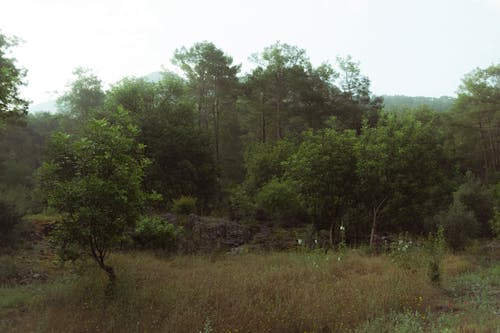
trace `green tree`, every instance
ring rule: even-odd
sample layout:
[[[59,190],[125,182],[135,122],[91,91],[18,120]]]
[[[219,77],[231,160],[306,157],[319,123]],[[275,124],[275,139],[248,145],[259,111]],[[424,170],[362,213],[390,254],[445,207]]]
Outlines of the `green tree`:
[[[377,221],[384,204],[394,190],[391,180],[394,175],[394,165],[391,160],[391,155],[390,151],[392,148],[388,139],[388,128],[384,126],[373,128],[366,126],[362,129],[360,137],[355,146],[356,162],[356,171],[359,182],[358,194],[361,200],[370,208],[372,220],[369,244],[373,245],[374,238],[376,231]]]
[[[378,120],[380,111],[383,105],[383,98],[372,96],[370,89],[370,81],[368,77],[361,74],[359,66],[359,62],[354,61],[350,55],[344,58],[337,56],[337,62],[339,69],[339,85],[342,93],[337,100],[337,116],[343,128],[355,129],[359,135],[363,121],[365,118],[370,126],[375,126]]]
[[[454,200],[460,202],[466,210],[471,211],[477,222],[477,235],[484,237],[492,237],[492,232],[490,222],[494,217],[494,203],[492,193],[470,172],[468,172],[464,183],[460,185],[458,189],[454,193]]]
[[[141,212],[145,196],[142,190],[142,180],[148,160],[143,157],[143,145],[136,143],[135,138],[139,131],[132,125],[126,112],[121,109],[107,119],[92,119],[84,125],[81,138],[62,133],[55,134],[48,151],[48,159],[43,165],[41,171],[42,186],[47,194],[49,204],[64,216],[57,226],[56,241],[62,253],[70,249],[78,249],[78,253],[88,253],[108,275],[111,285],[116,279],[113,267],[108,265],[106,261],[109,253],[127,226],[132,225]]]
[[[387,176],[387,183],[390,195],[384,203],[385,218],[382,227],[387,232],[400,232],[405,231],[417,234],[426,233],[424,221],[426,217],[433,216],[448,205],[451,200],[450,194],[453,188],[453,181],[457,174],[457,171],[444,144],[445,140],[443,128],[440,115],[433,110],[423,109],[401,114],[390,114],[380,121],[375,131],[382,135],[386,151],[387,170],[384,171]],[[364,170],[370,174],[370,170]],[[385,185],[381,181],[380,186]],[[370,191],[368,187],[365,191]]]
[[[196,103],[200,127],[210,132],[213,138],[214,155],[217,165],[221,167],[223,172],[235,167],[231,162],[235,159],[241,163],[241,156],[236,156],[241,149],[238,145],[239,139],[239,128],[238,119],[236,115],[236,100],[238,95],[239,85],[237,74],[240,69],[240,65],[233,65],[233,59],[213,44],[206,42],[197,43],[189,49],[183,48],[176,50],[173,60],[184,72],[188,79],[190,88]]]
[[[295,154],[290,157],[286,163],[286,170],[285,177],[296,184],[300,199],[313,218],[317,228],[329,226],[330,234],[330,245],[333,246],[334,238],[334,230],[338,230],[340,219],[353,203],[357,181],[355,169],[356,163],[354,151],[356,136],[352,130],[338,132],[333,129],[326,129],[314,134],[310,132],[306,133],[305,139]]]
[[[245,161],[246,177],[243,185],[246,191],[252,195],[273,178],[282,178],[285,172],[285,167],[283,164],[294,152],[298,146],[292,141],[284,139],[273,143],[273,142],[264,144],[260,142],[249,147],[245,155]]]
[[[488,176],[500,170],[500,63],[484,69],[476,69],[464,77],[454,108],[454,119],[456,146],[463,161],[465,168],[474,170],[477,175]]]
[[[10,48],[18,44],[18,40],[15,38],[10,38],[4,35],[0,31],[0,114],[0,129],[5,125],[5,121],[9,118],[21,116],[27,114],[28,102],[20,97],[19,87],[24,84],[23,80],[26,73],[24,69],[17,67],[15,58],[10,57],[9,54]]]
[[[101,81],[90,69],[79,67],[73,71],[73,75],[77,78],[67,87],[70,89],[57,99],[58,109],[75,118],[87,118],[91,116],[91,112],[94,111],[103,105],[105,97]]]
[[[246,79],[249,96],[255,99],[253,106],[260,115],[261,141],[266,143],[269,139],[280,140],[285,136],[288,125],[288,121],[291,115],[291,108],[294,91],[298,91],[295,86],[300,80],[304,81],[307,77],[307,72],[312,71],[312,67],[303,49],[283,43],[278,42],[265,48],[261,54],[256,54],[252,56],[252,60],[258,65]]]
[[[218,195],[218,176],[209,135],[206,130],[198,127],[193,101],[191,100],[186,81],[178,76],[171,73],[164,73],[162,80],[156,83],[141,79],[127,78],[113,86],[107,94],[106,109],[112,110],[119,106],[129,111],[132,118],[141,130],[138,140],[146,145],[145,152],[146,156],[152,160],[152,165],[147,169],[145,179],[145,186],[148,190],[160,193],[167,202],[185,195],[196,197],[200,208],[207,209]]]

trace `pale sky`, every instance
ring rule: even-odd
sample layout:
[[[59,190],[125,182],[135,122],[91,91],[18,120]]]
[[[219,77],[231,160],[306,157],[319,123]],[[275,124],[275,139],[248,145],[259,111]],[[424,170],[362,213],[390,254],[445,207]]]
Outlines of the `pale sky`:
[[[0,0],[0,30],[7,35],[14,35],[24,40],[23,44],[15,48],[12,54],[27,71],[28,86],[23,89],[23,94],[35,104],[55,98],[54,90],[61,94],[72,77],[71,72],[77,66],[90,67],[108,85],[126,76],[142,76],[166,68],[173,68],[170,62],[175,49],[205,40],[212,42],[248,70],[250,55],[279,40],[305,49],[313,64],[318,65],[325,60],[333,64],[336,56],[349,54],[361,63],[362,72],[372,80],[372,92],[379,94],[403,94],[413,96],[429,96],[454,95],[464,74],[477,67],[484,67],[500,62],[500,0],[255,0],[249,1],[227,0],[32,0]]]

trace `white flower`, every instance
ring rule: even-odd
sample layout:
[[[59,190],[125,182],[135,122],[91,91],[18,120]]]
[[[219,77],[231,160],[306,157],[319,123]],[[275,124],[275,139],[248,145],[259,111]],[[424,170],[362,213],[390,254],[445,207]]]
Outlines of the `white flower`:
[[[342,225],[341,224],[340,229],[341,231],[345,231],[345,227]]]
[[[298,245],[302,245],[303,241],[302,239],[297,239],[297,241]]]

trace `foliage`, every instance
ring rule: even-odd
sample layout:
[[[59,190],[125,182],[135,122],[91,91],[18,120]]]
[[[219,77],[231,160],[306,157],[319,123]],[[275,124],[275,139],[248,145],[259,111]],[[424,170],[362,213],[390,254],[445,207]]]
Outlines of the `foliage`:
[[[271,215],[272,218],[280,220],[285,219],[296,219],[300,211],[301,206],[294,184],[288,180],[281,180],[274,178],[263,186],[261,188],[255,197],[257,205]]]
[[[59,211],[63,216],[62,221],[57,224],[56,243],[61,250],[78,248],[81,252],[91,255],[103,270],[107,272],[111,282],[115,279],[114,269],[105,263],[106,258],[127,226],[133,224],[141,211],[144,197],[141,187],[144,169],[149,163],[142,155],[143,146],[136,143],[134,139],[137,135],[137,128],[132,126],[126,112],[120,109],[108,119],[92,119],[83,127],[83,137],[76,137],[63,133],[58,133],[53,136],[49,152],[49,157],[42,167],[42,185],[47,194],[49,205]]]
[[[444,229],[441,225],[435,234],[430,234],[427,239],[425,243],[425,249],[428,251],[430,259],[429,261],[428,276],[431,281],[435,284],[440,285],[442,280],[441,267],[441,263],[446,251],[446,242],[444,234]]]
[[[80,118],[89,118],[91,112],[96,110],[102,106],[104,102],[105,94],[103,90],[101,81],[90,69],[79,67],[73,71],[73,75],[77,78],[67,87],[70,89],[57,99],[58,109],[68,114],[73,117]]]
[[[213,44],[205,41],[195,44],[188,49],[184,47],[175,51],[173,63],[179,66],[187,77],[189,90],[196,104],[197,122],[198,126],[209,133],[210,141],[213,148],[213,155],[217,166],[228,181],[239,181],[242,173],[241,166],[241,158],[240,128],[236,110],[236,102],[239,90],[239,82],[236,74],[240,71],[240,65],[233,65],[233,59]]]
[[[230,218],[236,220],[252,220],[255,216],[255,203],[252,198],[243,186],[238,186],[231,189],[230,192],[228,202],[228,207]]]
[[[283,176],[285,172],[285,167],[283,163],[289,158],[296,149],[296,144],[288,140],[281,140],[275,143],[257,144],[251,145],[245,155],[245,159],[246,177],[243,185],[249,193],[254,194],[263,186],[275,177],[279,178]]]
[[[168,250],[172,251],[176,249],[183,234],[183,229],[170,223],[162,218],[154,216],[144,216],[139,219],[134,230],[133,239],[145,248]]]
[[[466,209],[472,212],[479,225],[478,236],[485,237],[491,237],[490,221],[494,218],[494,213],[493,200],[490,191],[483,185],[479,179],[475,178],[473,174],[469,172],[466,175],[466,180],[454,193],[454,200],[462,203]]]
[[[467,74],[462,81],[454,108],[454,120],[453,124],[456,146],[464,165],[469,169],[482,176],[487,176],[500,171],[500,115],[498,111],[500,106],[500,64],[495,64],[483,69],[478,68]]]
[[[444,235],[448,244],[452,249],[457,250],[464,249],[467,244],[468,240],[478,235],[480,230],[480,226],[472,211],[466,209],[464,204],[459,201],[454,201],[447,210],[436,215],[435,219],[443,228]]]
[[[14,117],[15,118],[25,115],[27,112],[28,102],[20,97],[19,87],[24,84],[23,80],[26,74],[25,70],[17,67],[15,58],[9,57],[10,48],[16,46],[20,40],[6,36],[0,32],[0,116],[0,131],[5,124],[5,121]]]
[[[384,110],[390,112],[400,112],[419,108],[424,107],[428,107],[439,112],[444,112],[448,111],[454,106],[455,98],[447,96],[442,96],[438,98],[432,97],[423,97],[421,96],[413,97],[401,95],[383,95],[384,103]]]
[[[182,196],[172,201],[174,202],[173,203],[173,209],[174,213],[182,215],[188,215],[196,212],[196,198],[188,196]]]
[[[188,88],[186,82],[178,76],[171,73],[164,73],[162,79],[158,82],[149,82],[144,79],[125,79],[111,88],[106,97],[106,108],[112,110],[119,106],[129,111],[132,118],[140,130],[138,140],[146,145],[145,155],[152,160],[152,165],[146,170],[145,181],[145,189],[161,193],[166,203],[185,194],[197,197],[200,208],[206,209],[214,202],[218,195],[218,171],[215,163],[208,133],[196,125],[196,116],[194,112],[194,105],[188,93]]]
[[[307,133],[304,141],[296,152],[286,161],[286,178],[291,180],[296,185],[299,196],[305,207],[314,220],[317,227],[330,226],[331,233],[330,242],[333,243],[333,230],[337,230],[339,225],[339,218],[343,216],[352,202],[357,180],[353,166],[355,165],[355,157],[353,153],[353,147],[356,139],[354,131],[337,132],[333,129],[328,129],[315,134],[311,132]]]

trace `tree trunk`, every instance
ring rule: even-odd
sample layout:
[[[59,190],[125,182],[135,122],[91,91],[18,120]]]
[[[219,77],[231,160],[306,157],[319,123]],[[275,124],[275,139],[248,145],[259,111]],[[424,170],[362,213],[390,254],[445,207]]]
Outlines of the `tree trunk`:
[[[112,266],[105,265],[104,262],[101,267],[107,274],[108,275],[109,283],[110,285],[114,285],[116,281],[116,275]]]
[[[382,201],[375,207],[373,207],[372,212],[372,217],[373,217],[372,221],[372,225],[370,237],[370,242],[369,244],[371,248],[373,245],[374,238],[375,234],[378,213],[384,202],[386,201],[387,197],[386,197],[382,199]]]

